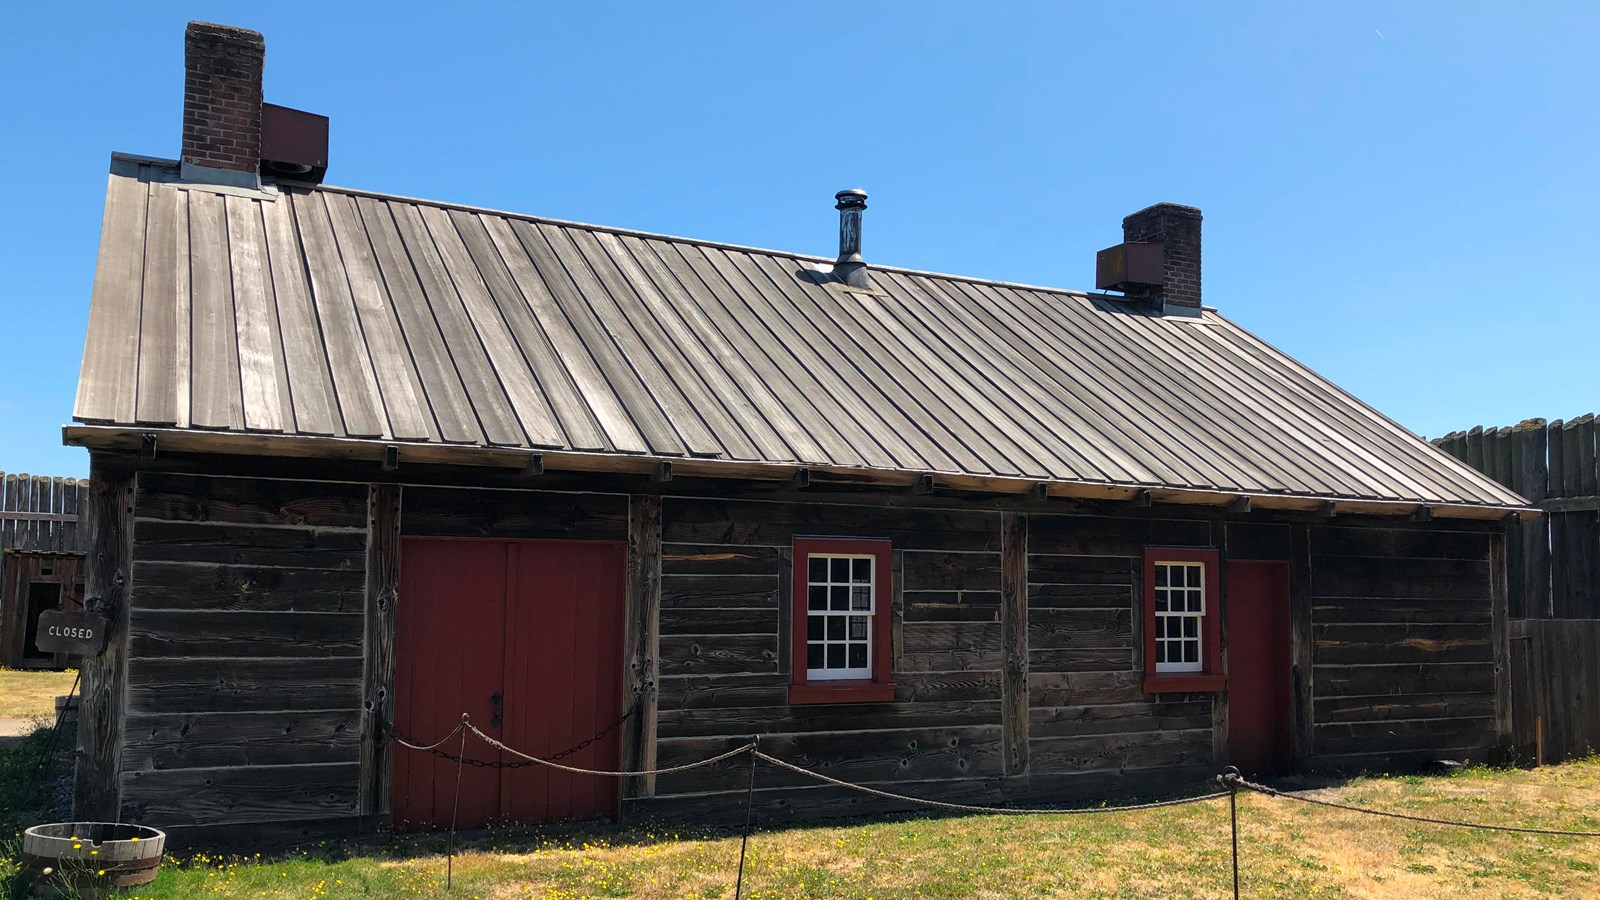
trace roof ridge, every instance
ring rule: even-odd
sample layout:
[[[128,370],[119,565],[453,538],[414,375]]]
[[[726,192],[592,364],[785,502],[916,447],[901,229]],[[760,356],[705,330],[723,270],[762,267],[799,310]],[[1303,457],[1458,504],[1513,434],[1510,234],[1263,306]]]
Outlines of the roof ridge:
[[[495,208],[337,185],[307,183],[282,177],[269,179],[277,184],[391,201],[426,205],[441,208],[517,219],[551,225],[645,238],[815,262],[831,266],[836,259],[820,255],[594,223],[571,220]],[[1087,298],[1123,299],[1119,294],[1068,288],[899,266],[869,263],[869,269],[955,281],[1038,291]],[[123,152],[113,152],[111,157],[144,164],[177,167],[179,161]]]

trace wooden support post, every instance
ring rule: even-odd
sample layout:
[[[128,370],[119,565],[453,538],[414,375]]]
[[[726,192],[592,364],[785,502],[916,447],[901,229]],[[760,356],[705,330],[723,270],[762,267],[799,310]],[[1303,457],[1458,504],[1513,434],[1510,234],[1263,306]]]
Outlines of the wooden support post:
[[[1227,525],[1222,519],[1213,519],[1209,524],[1211,543],[1218,552],[1217,564],[1219,570],[1216,574],[1219,591],[1218,596],[1207,599],[1207,613],[1218,618],[1218,664],[1221,670],[1216,673],[1226,677],[1229,669],[1228,648],[1229,621],[1228,613],[1230,554]],[[1227,680],[1221,691],[1210,694],[1212,718],[1213,765],[1220,766],[1229,764],[1231,753],[1229,743],[1230,719],[1230,699]],[[1248,497],[1237,498],[1248,503]]]
[[[655,767],[656,759],[662,547],[661,498],[649,495],[632,495],[630,499],[625,611],[626,642],[625,705],[639,704],[639,710],[625,725],[621,739],[624,769],[636,771]],[[655,777],[624,779],[624,797],[649,797],[655,794]]]
[[[85,588],[86,605],[105,614],[109,621],[106,649],[100,656],[83,660],[78,732],[78,759],[76,767],[74,817],[81,821],[120,821],[120,759],[124,728],[133,529],[136,476],[131,467],[99,457],[92,457],[87,502],[87,534]]]
[[[1515,617],[1546,617],[1550,615],[1550,547],[1549,516],[1545,515],[1517,527],[1521,540],[1521,567],[1509,576],[1519,587],[1508,601],[1508,615]],[[1520,465],[1525,497],[1537,505],[1549,496],[1548,446],[1548,429],[1541,419],[1537,425],[1522,434]]]
[[[1313,679],[1313,614],[1309,526],[1298,524],[1292,526],[1289,565],[1289,602],[1292,747],[1294,771],[1303,771],[1309,766],[1313,753],[1312,735],[1314,686]]]
[[[1494,706],[1493,729],[1499,746],[1508,747],[1512,739],[1511,676],[1508,613],[1506,544],[1511,538],[1513,528],[1509,527],[1503,532],[1491,535],[1488,558],[1491,582],[1491,628],[1494,684]]]
[[[361,816],[378,816],[382,822],[390,813],[393,753],[394,693],[396,624],[400,567],[400,526],[402,487],[391,484],[370,484],[368,491],[368,526],[364,622],[363,701],[361,721],[360,772],[358,811]]]
[[[1027,774],[1029,763],[1028,614],[1028,517],[1022,513],[1002,513],[1001,558],[1001,639],[1003,653],[1003,665],[1001,685],[1001,714],[1004,773],[1010,776]]]

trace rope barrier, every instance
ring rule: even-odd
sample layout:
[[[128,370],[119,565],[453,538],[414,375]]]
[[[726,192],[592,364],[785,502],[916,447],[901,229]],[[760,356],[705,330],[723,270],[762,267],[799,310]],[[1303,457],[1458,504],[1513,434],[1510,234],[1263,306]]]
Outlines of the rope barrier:
[[[494,748],[534,763],[558,770],[579,774],[608,777],[634,777],[676,773],[714,764],[752,750],[755,744],[748,743],[713,757],[690,763],[669,767],[635,771],[613,771],[588,769],[566,765],[529,755],[508,746],[478,729],[468,721],[465,726],[470,732]]]
[[[1112,807],[1062,808],[1024,808],[980,806],[947,802],[909,796],[856,784],[806,769],[757,750],[754,754],[762,760],[795,773],[837,786],[884,798],[955,811],[982,814],[1013,815],[1075,815],[1137,811],[1178,806],[1218,799],[1231,795],[1226,791],[1188,798]]]
[[[1307,796],[1297,792],[1282,791],[1246,780],[1236,774],[1228,773],[1217,777],[1221,783],[1235,785],[1240,789],[1272,797],[1279,797],[1324,807],[1358,813],[1435,825],[1502,832],[1554,836],[1600,837],[1600,831],[1564,830],[1500,825],[1443,819],[1368,808]]]

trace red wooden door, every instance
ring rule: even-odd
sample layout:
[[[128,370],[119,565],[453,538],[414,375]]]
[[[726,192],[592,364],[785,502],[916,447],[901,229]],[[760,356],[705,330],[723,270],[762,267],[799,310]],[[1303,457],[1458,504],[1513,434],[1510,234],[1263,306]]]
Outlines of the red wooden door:
[[[1228,563],[1227,608],[1228,643],[1228,737],[1230,762],[1248,776],[1286,773],[1292,764],[1290,661],[1287,564],[1279,562],[1235,561]]]
[[[568,749],[614,721],[620,713],[624,549],[619,544],[407,538],[403,542],[397,619],[395,701],[397,729],[413,741],[432,742],[449,731],[466,711],[479,728],[520,750],[542,756]],[[616,813],[619,794],[614,780],[558,772],[537,766],[509,770],[465,766],[457,822],[463,829],[508,821],[536,823],[609,817]],[[395,828],[448,826],[455,797],[456,763],[397,746],[391,803]],[[614,732],[564,761],[581,767],[615,769],[620,758],[620,737]],[[490,762],[515,762],[469,736],[466,758]],[[460,745],[454,740],[445,750],[455,754]]]

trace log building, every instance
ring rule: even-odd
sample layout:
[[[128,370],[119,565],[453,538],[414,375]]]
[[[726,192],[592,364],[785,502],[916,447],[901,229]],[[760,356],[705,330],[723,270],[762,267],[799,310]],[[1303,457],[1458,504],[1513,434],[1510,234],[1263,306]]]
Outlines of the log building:
[[[107,652],[85,663],[77,817],[137,821],[212,841],[233,831],[307,838],[366,826],[423,827],[448,818],[455,765],[395,746],[394,733],[431,742],[466,714],[528,753],[553,754],[605,733],[566,760],[578,766],[645,768],[697,759],[761,735],[764,750],[839,778],[952,801],[1027,803],[1152,791],[1236,764],[1255,774],[1323,767],[1368,768],[1488,757],[1507,740],[1505,526],[1528,506],[1200,302],[1200,211],[1162,203],[1124,219],[1124,243],[1101,254],[1097,294],[882,267],[862,255],[863,192],[840,192],[841,252],[816,258],[323,186],[327,120],[261,102],[262,37],[252,31],[190,23],[182,159],[113,156],[79,392],[65,440],[92,452],[87,596],[113,619]],[[651,815],[706,821],[741,809],[745,761],[620,784],[532,769],[467,768],[462,824]],[[766,770],[755,799],[764,816],[828,816],[888,809],[885,803]]]

